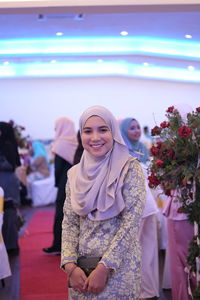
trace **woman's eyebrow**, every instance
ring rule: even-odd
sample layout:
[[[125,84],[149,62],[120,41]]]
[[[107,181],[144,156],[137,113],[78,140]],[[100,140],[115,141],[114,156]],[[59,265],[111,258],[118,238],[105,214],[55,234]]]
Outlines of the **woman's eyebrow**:
[[[106,125],[103,125],[98,127],[102,129],[104,128],[108,128],[108,129],[110,128]]]

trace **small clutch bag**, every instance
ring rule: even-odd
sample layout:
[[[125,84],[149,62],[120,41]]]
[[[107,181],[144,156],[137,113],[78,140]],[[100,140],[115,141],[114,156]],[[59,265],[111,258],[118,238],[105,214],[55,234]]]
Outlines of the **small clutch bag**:
[[[78,258],[77,262],[77,266],[81,268],[85,273],[88,277],[89,276],[91,272],[95,269],[98,263],[101,259],[101,257],[90,257],[82,256]]]

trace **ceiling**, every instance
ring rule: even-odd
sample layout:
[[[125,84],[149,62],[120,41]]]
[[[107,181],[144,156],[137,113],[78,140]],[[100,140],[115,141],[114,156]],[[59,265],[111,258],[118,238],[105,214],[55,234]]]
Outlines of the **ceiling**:
[[[12,10],[0,11],[0,77],[53,76],[84,76],[115,75],[195,82],[200,83],[200,5],[180,5],[168,6],[144,6],[137,9],[130,7],[126,10],[100,11],[87,12],[87,10],[74,11],[65,9],[38,9],[34,11]],[[121,31],[127,31],[129,35],[123,36],[119,35]],[[63,36],[56,36],[57,32],[62,32]],[[191,35],[188,39],[185,35]]]

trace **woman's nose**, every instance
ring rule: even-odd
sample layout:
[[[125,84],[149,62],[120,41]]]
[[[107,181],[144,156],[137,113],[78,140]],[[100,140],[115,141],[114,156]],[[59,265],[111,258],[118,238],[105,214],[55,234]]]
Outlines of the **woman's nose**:
[[[98,140],[100,138],[98,132],[93,132],[92,136],[92,140]]]

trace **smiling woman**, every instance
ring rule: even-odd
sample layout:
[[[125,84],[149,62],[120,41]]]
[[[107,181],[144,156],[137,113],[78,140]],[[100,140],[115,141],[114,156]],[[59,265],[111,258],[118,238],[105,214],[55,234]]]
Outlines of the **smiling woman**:
[[[140,249],[138,237],[138,227],[140,223],[145,200],[144,181],[142,170],[138,162],[130,156],[120,134],[118,125],[114,117],[106,108],[99,106],[93,106],[84,111],[80,119],[80,131],[84,150],[80,163],[71,168],[68,172],[68,183],[66,187],[66,198],[64,206],[64,213],[62,239],[61,266],[68,275],[69,282],[71,287],[70,292],[71,299],[109,299],[110,297],[118,299],[138,299],[140,290]],[[89,274],[87,269],[91,269]]]
[[[103,119],[97,116],[91,116],[86,122],[83,128],[82,137],[82,143],[84,148],[92,155],[96,157],[100,157],[106,154],[111,149],[113,145],[113,141],[112,134],[110,129]]]

